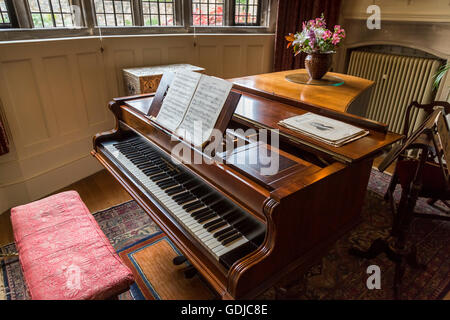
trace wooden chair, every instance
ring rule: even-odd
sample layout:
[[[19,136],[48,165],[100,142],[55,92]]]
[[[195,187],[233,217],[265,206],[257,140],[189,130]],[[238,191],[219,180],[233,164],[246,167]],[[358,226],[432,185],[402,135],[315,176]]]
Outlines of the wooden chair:
[[[431,198],[431,204],[439,199],[448,205],[446,201],[450,199],[450,182],[448,178],[448,168],[441,163],[436,163],[436,153],[430,140],[430,130],[424,135],[414,133],[408,138],[410,116],[412,108],[419,108],[428,113],[432,113],[434,108],[438,106],[443,108],[445,114],[450,113],[450,103],[437,101],[430,104],[424,105],[414,102],[409,105],[406,112],[404,131],[405,137],[399,149],[400,154],[397,158],[395,171],[385,196],[386,200],[390,201],[393,212],[393,224],[390,236],[384,239],[380,238],[375,240],[367,251],[362,251],[356,248],[351,248],[350,253],[356,256],[368,259],[372,259],[381,253],[386,253],[387,257],[396,264],[394,280],[394,297],[398,298],[399,288],[407,265],[416,268],[424,269],[425,267],[418,262],[416,254],[416,243],[408,243],[409,228],[412,220],[415,216],[437,219],[450,220],[450,215],[414,213],[414,208],[419,197]],[[393,194],[398,183],[402,188],[401,198],[397,207]],[[417,157],[407,156],[410,150],[419,151]],[[380,167],[387,167],[381,163]]]
[[[441,181],[440,174],[440,168],[434,159],[432,149],[424,167],[425,173],[424,175],[425,179],[420,196],[418,197],[424,197],[429,198],[428,203],[433,206],[439,199],[448,208],[450,208],[448,196],[443,190],[445,189],[445,181]],[[399,157],[392,177],[388,188],[385,195],[385,199],[390,201],[393,207],[393,193],[399,183],[403,190],[411,183],[412,175],[409,173],[413,172],[415,165],[415,160],[408,157],[409,156],[405,153]],[[418,102],[414,101],[407,107],[405,116],[403,133],[405,137],[404,136],[403,143],[407,139],[410,128],[411,115],[413,108],[424,110],[428,114],[432,112],[435,107],[443,107],[446,115],[450,114],[450,103],[443,101],[435,101],[429,104],[419,104]],[[428,218],[435,218],[439,219],[450,220],[450,216],[427,214],[417,213],[417,216]],[[410,149],[414,149],[418,145],[413,145]]]

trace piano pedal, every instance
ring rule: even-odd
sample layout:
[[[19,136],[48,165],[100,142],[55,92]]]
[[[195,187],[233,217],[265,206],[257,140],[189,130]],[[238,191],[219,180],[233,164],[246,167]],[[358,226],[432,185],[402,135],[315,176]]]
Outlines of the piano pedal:
[[[197,271],[194,266],[190,265],[183,270],[185,278],[188,279],[190,279],[194,277],[197,273]]]
[[[178,256],[174,258],[173,259],[173,264],[176,265],[180,265],[186,262],[187,260],[187,258],[181,255],[179,256]]]

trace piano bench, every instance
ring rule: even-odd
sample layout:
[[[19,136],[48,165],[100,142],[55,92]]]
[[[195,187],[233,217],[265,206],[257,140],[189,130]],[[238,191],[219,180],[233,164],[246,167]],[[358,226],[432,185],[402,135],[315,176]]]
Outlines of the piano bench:
[[[31,299],[42,300],[77,300],[100,299],[113,299],[130,288],[134,281],[132,272],[121,260],[76,191],[67,191],[24,205],[11,209],[11,220],[20,262],[24,276]]]

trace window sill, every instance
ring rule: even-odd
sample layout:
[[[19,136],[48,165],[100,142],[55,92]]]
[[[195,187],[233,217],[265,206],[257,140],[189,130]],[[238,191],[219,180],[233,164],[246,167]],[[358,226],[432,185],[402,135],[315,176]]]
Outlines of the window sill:
[[[101,36],[125,36],[146,35],[159,34],[163,35],[196,33],[201,34],[272,34],[274,31],[267,27],[263,26],[214,26],[208,27],[202,26],[196,27],[192,26],[188,27],[181,26],[159,27],[161,26],[153,27],[134,26],[132,27],[122,27],[68,28],[34,29],[0,29],[0,41],[38,40],[67,38]]]

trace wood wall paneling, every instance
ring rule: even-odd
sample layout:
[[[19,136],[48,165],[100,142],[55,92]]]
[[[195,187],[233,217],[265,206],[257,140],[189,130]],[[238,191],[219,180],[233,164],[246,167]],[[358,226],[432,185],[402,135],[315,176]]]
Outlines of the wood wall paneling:
[[[144,48],[143,51],[143,65],[150,66],[162,65],[162,52],[161,48]]]
[[[37,199],[95,172],[101,168],[90,155],[92,137],[95,133],[111,129],[113,125],[113,118],[106,107],[108,100],[125,94],[122,72],[122,68],[175,63],[191,63],[205,68],[207,74],[227,78],[271,71],[274,35],[190,35],[159,35],[114,37],[54,40],[6,42],[0,43],[0,98],[12,136],[12,150],[10,154],[0,157],[0,213],[13,206]]]
[[[89,126],[101,123],[101,122],[105,121],[106,108],[99,108],[99,106],[104,105],[107,98],[107,96],[104,79],[103,68],[101,60],[101,55],[97,52],[77,53],[77,66],[79,71],[84,103],[87,113]]]
[[[241,46],[237,45],[224,45],[223,48],[223,77],[227,79],[243,76],[242,68],[241,64]],[[238,73],[236,76],[236,70]]]

